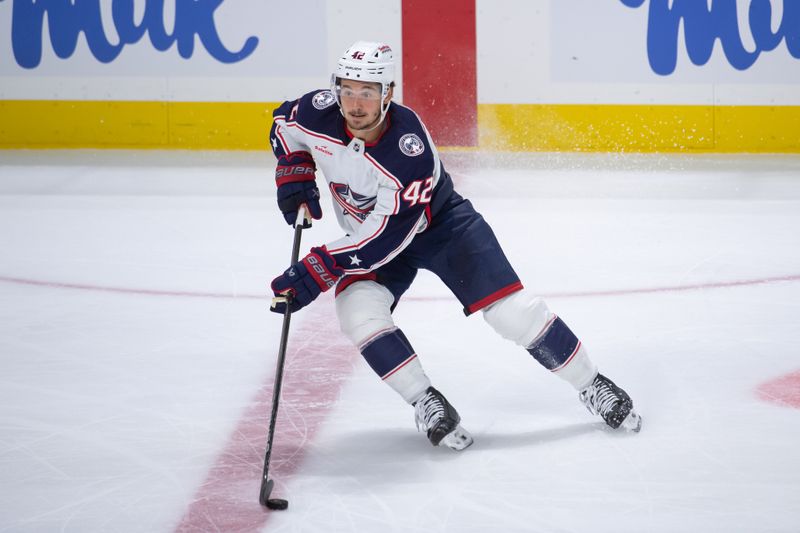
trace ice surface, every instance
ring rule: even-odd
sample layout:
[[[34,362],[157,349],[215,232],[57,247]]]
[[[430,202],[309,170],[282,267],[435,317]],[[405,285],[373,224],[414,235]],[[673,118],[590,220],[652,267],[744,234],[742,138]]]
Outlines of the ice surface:
[[[547,298],[550,305],[579,335],[602,371],[628,390],[645,421],[640,435],[612,433],[587,413],[570,387],[540,368],[527,353],[496,336],[478,315],[467,318],[437,278],[423,272],[394,313],[433,380],[459,410],[476,443],[462,454],[432,447],[414,428],[413,411],[380,382],[338,332],[330,294],[294,318],[273,466],[276,496],[290,499],[289,511],[262,512],[257,499],[281,318],[267,311],[266,286],[288,263],[292,234],[274,208],[273,159],[267,154],[87,151],[59,152],[0,151],[0,532],[190,531],[419,532],[616,531],[647,532],[796,532],[800,527],[800,410],[796,401],[800,373],[800,158],[793,156],[683,156],[443,153],[458,187],[488,219],[525,284]],[[303,250],[339,236],[326,198],[327,216],[304,236]],[[771,401],[758,388],[777,379],[782,389],[790,401]]]

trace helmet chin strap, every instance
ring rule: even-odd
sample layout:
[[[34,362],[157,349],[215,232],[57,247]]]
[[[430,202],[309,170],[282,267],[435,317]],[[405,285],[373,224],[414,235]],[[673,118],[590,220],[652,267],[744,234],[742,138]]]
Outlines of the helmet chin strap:
[[[360,131],[368,132],[372,131],[381,126],[384,120],[390,104],[392,102],[388,102],[384,108],[382,105],[382,110],[380,116],[375,125],[370,128]]]

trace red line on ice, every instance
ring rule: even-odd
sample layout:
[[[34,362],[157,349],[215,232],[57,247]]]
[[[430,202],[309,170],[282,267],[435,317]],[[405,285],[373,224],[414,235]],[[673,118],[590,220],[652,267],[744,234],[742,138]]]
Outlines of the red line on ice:
[[[265,281],[265,294],[254,294],[226,292],[181,291],[107,286],[29,279],[14,277],[0,276],[0,282],[41,287],[153,296],[231,299],[251,299],[264,300],[272,297],[266,295],[268,288]],[[604,290],[543,293],[539,295],[546,298],[570,298],[616,296],[716,289],[786,282],[800,281],[800,274],[715,282],[655,287]],[[404,296],[403,301],[441,301],[453,299],[448,296],[412,296]]]
[[[784,282],[800,281],[800,274],[789,275],[715,282],[708,282],[692,284],[667,286],[661,287],[639,288],[609,290],[576,292],[568,292],[552,293],[544,296],[556,298],[611,296],[617,296],[639,294],[647,294],[663,292],[675,292],[727,288]]]
[[[292,496],[287,484],[300,467],[311,442],[337,402],[341,387],[351,372],[358,353],[351,344],[338,330],[331,303],[326,299],[325,304],[310,309],[313,320],[297,321],[289,339],[284,378],[270,468],[270,477],[276,484],[271,496],[290,500],[291,505]],[[239,421],[223,450],[198,489],[176,529],[180,532],[217,531],[232,532],[259,531],[274,512],[260,508],[258,500],[271,405],[274,375],[270,373]]]
[[[785,282],[800,281],[800,274],[790,275],[727,281],[656,287],[588,291],[559,292],[543,293],[538,295],[546,298],[572,298],[618,296],[689,291],[728,288]],[[438,301],[446,299],[442,297],[404,297],[404,300],[421,301]]]
[[[764,383],[757,388],[756,392],[759,398],[768,402],[796,408],[800,408],[800,370],[799,370]]]
[[[249,299],[266,299],[265,295],[240,294],[216,292],[186,291],[181,291],[107,286],[30,279],[13,277],[0,276],[0,282],[41,287],[115,293],[155,296],[190,297],[201,298],[215,298],[228,299],[232,298]]]

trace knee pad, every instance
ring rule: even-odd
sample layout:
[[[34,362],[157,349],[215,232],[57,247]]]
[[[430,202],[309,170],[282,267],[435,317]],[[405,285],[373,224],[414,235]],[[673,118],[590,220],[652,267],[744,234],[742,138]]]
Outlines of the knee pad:
[[[389,290],[376,282],[369,280],[362,280],[354,283],[337,295],[335,301],[337,314],[342,332],[359,348],[377,334],[394,329],[395,325],[391,316],[391,306],[394,301],[394,297]]]
[[[484,319],[503,337],[527,349],[539,336],[545,332],[555,316],[549,309],[543,299],[534,295],[524,288],[504,298],[483,310]]]

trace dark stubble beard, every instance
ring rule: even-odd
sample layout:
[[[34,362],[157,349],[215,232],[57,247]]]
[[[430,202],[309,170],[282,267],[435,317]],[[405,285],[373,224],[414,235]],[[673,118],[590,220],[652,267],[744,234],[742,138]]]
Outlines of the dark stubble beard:
[[[348,124],[348,126],[351,130],[358,131],[368,132],[377,127],[381,117],[380,113],[378,113],[374,120],[370,123],[363,127],[359,128],[355,128],[352,124]]]

